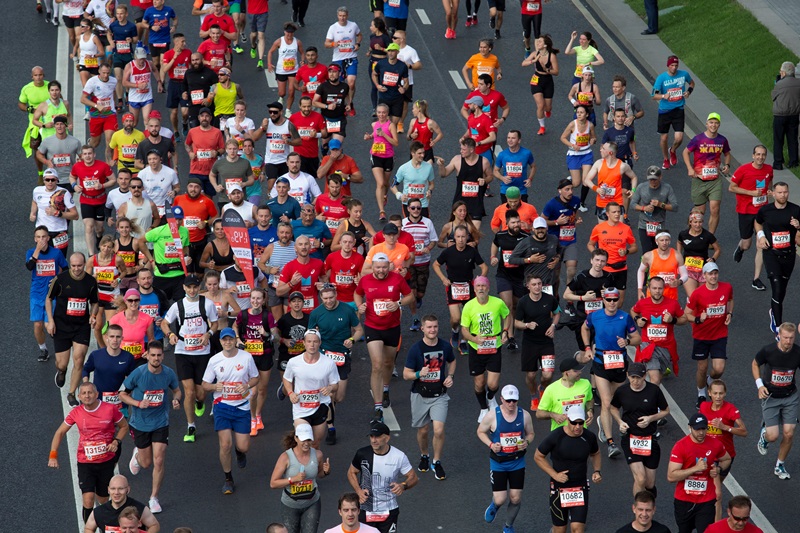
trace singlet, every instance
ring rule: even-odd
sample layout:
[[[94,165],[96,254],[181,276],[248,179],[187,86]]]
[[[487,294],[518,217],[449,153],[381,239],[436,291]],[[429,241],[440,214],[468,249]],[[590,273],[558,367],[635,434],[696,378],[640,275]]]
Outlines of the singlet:
[[[280,38],[281,43],[278,52],[277,61],[275,67],[275,73],[284,75],[296,73],[299,67],[298,63],[298,50],[297,39],[293,39],[291,43],[287,43],[285,37]]]
[[[100,53],[94,41],[94,33],[88,33],[89,37],[87,42],[82,35],[79,38],[79,65],[88,68],[97,69],[99,64],[99,58],[97,57]]]
[[[54,105],[51,99],[46,100],[47,106],[47,110],[39,120],[44,124],[52,122],[55,116],[67,116],[68,112],[63,97],[60,101],[58,105]],[[42,127],[40,130],[40,136],[42,140],[55,134],[55,127],[47,128]]]
[[[284,489],[281,495],[281,502],[288,507],[295,508],[305,508],[315,503],[319,498],[316,479],[319,472],[319,466],[317,461],[316,450],[311,447],[308,464],[304,465],[297,459],[293,449],[289,449],[285,452],[288,457],[288,465],[284,475],[286,478],[293,477],[304,471],[306,476],[304,480],[292,483]]]
[[[380,121],[376,121],[373,125],[373,141],[370,154],[374,156],[387,159],[394,157],[394,147],[386,139],[391,137],[391,130],[390,132],[391,121],[388,120],[382,124]]]
[[[366,226],[362,223],[358,226],[351,223],[347,217],[342,223],[344,226],[344,231],[350,231],[356,236],[356,243],[363,243],[363,239],[368,237]],[[359,244],[355,247],[355,251],[365,257],[366,257],[368,250],[363,244]]]
[[[485,215],[484,197],[486,186],[480,186],[478,180],[483,177],[483,158],[478,156],[474,164],[469,165],[464,157],[461,155],[461,165],[457,176],[457,180],[453,203],[460,200],[466,204],[468,212],[473,219],[479,218]]]
[[[92,260],[93,270],[93,275],[97,281],[98,295],[99,300],[105,302],[111,302],[114,298],[120,294],[119,288],[113,286],[114,280],[118,279],[120,274],[115,262],[116,256],[113,255],[109,265],[101,266],[98,259],[98,255],[93,256]]]
[[[281,269],[289,262],[297,258],[293,240],[285,246],[281,245],[279,241],[275,241],[273,244],[273,248],[268,265],[274,267]],[[279,274],[270,274],[268,278],[268,282],[272,287],[277,287]]]
[[[525,450],[519,450],[518,445],[525,439],[524,415],[524,411],[518,407],[515,419],[511,422],[507,421],[503,415],[500,407],[495,408],[496,422],[496,427],[490,436],[493,443],[497,442],[501,444],[501,451],[497,453],[490,451],[492,470],[513,471],[524,467],[524,460]],[[500,468],[495,468],[496,464]]]
[[[116,255],[122,259],[127,269],[135,270],[138,258],[133,246],[133,237],[127,245],[122,244],[122,243],[118,237],[116,242],[117,246],[117,251]],[[136,278],[137,274],[135,271],[132,273],[125,274],[126,279]]]
[[[622,205],[623,201],[622,188],[622,177],[621,168],[623,161],[617,160],[616,164],[612,167],[608,166],[606,161],[603,159],[598,174],[598,187],[596,203],[597,207],[604,207],[612,201]]]
[[[214,102],[214,110],[215,116],[228,115],[234,115],[234,105],[238,98],[237,95],[237,91],[238,87],[236,83],[231,82],[229,88],[224,87],[221,83],[216,83],[210,91],[215,93]],[[240,140],[240,149],[242,144]]]
[[[548,53],[547,60],[543,67],[540,61],[538,54],[536,60],[534,63],[535,71],[530,80],[530,85],[541,85],[543,81],[548,80],[552,83],[553,74],[543,74],[540,72],[545,72],[546,69],[551,68],[552,64],[551,58],[552,54]]]
[[[569,138],[569,142],[577,146],[578,150],[569,149],[566,155],[583,155],[589,153],[591,153],[592,149],[590,142],[590,136],[591,128],[590,123],[587,119],[586,130],[582,132],[579,129],[579,124],[576,119],[573,124],[574,125],[573,130],[570,134]]]
[[[233,249],[229,247],[229,252],[224,256],[220,254],[213,240],[210,242],[212,249],[212,253],[211,258],[214,262],[216,267],[220,267],[222,266],[227,267],[234,264],[234,256]]]
[[[152,209],[149,201],[145,199],[141,205],[137,205],[130,200],[126,202],[127,207],[126,216],[131,221],[132,227],[131,235],[137,238],[144,236],[144,233],[148,231],[153,224]]]
[[[264,160],[266,164],[274,164],[274,165],[286,163],[287,158],[292,148],[285,140],[290,134],[289,125],[289,121],[285,119],[282,125],[276,125],[270,120],[267,127],[266,138],[266,148]]]
[[[136,83],[147,82],[147,89],[128,88],[128,99],[130,102],[143,103],[153,100],[152,85],[151,73],[152,74],[151,64],[146,60],[143,69],[136,66],[136,61],[130,62],[131,68],[129,82]]]
[[[665,283],[664,292],[664,297],[678,300],[678,291],[677,287],[670,287],[669,283],[677,278],[678,272],[678,263],[675,249],[670,248],[668,258],[662,259],[659,254],[657,249],[653,250],[649,274],[650,278],[657,276],[662,277]]]
[[[411,132],[415,131],[418,133],[418,137],[415,140],[422,143],[425,150],[429,150],[432,148],[430,143],[433,136],[433,132],[429,129],[428,124],[430,119],[426,117],[424,122],[420,122],[419,119],[415,120],[413,125],[411,128]]]
[[[590,86],[588,91],[584,91],[583,88],[584,83],[582,79],[578,84],[578,91],[576,95],[576,100],[578,104],[586,106],[589,114],[593,111],[594,99],[594,83],[592,82]]]

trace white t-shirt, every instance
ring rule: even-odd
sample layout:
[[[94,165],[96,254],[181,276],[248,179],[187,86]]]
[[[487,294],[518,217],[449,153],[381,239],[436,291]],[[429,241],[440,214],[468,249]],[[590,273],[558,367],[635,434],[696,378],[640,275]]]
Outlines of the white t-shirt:
[[[165,211],[164,207],[169,193],[172,189],[174,185],[179,185],[178,175],[172,168],[162,165],[161,171],[155,172],[148,166],[143,169],[139,172],[138,176],[143,182],[145,195],[156,204],[160,215],[164,215]]]
[[[223,352],[219,352],[210,359],[203,376],[203,381],[209,383],[223,383],[223,392],[213,392],[215,402],[219,401],[244,411],[250,411],[249,390],[243,395],[234,390],[241,382],[246,384],[253,378],[260,375],[251,354],[243,350],[239,350],[234,357],[226,357]]]
[[[86,83],[82,91],[89,96],[94,95],[96,98],[96,102],[106,108],[109,108],[111,113],[116,113],[115,100],[115,88],[117,84],[117,79],[111,75],[107,82],[102,82],[98,76],[92,76]]]
[[[360,486],[369,490],[367,501],[360,508],[367,513],[367,522],[370,522],[370,515],[378,515],[377,518],[398,507],[397,497],[391,492],[391,484],[396,482],[401,475],[405,476],[411,471],[412,467],[405,453],[391,445],[385,455],[377,455],[369,445],[357,450],[351,465],[360,470]],[[370,475],[370,479],[364,479],[365,475]]]
[[[305,354],[301,354],[290,359],[287,364],[284,377],[288,381],[293,383],[293,390],[300,398],[299,402],[292,405],[293,419],[296,420],[313,414],[321,404],[330,404],[331,400],[329,396],[324,395],[320,392],[322,388],[339,382],[339,374],[335,363],[327,357],[320,356],[316,363],[310,364],[305,361]]]
[[[200,344],[200,339],[208,330],[208,325],[203,320],[199,310],[199,301],[192,302],[185,298],[183,300],[184,310],[184,323],[179,325],[179,339],[175,347],[175,354],[192,355],[210,355],[210,342],[204,346]],[[205,298],[205,312],[209,322],[214,322],[218,320],[217,311],[213,301],[209,298]],[[164,318],[169,323],[179,321],[180,317],[177,301],[169,309]]]
[[[421,61],[417,52],[413,47],[407,45],[398,52],[398,59],[404,63],[408,66],[408,81],[409,85],[413,85],[413,71],[410,67],[415,63]]]
[[[280,177],[288,178],[290,185],[289,196],[293,197],[301,206],[311,200],[308,198],[309,192],[312,199],[317,197],[322,193],[315,179],[310,175],[304,172],[300,171],[296,177],[292,177],[288,172]],[[277,198],[277,188],[273,187],[270,193],[271,198]]]
[[[130,189],[126,192],[121,192],[119,188],[116,188],[107,193],[107,200],[105,206],[108,208],[113,208],[117,212],[121,206],[131,198],[132,194]]]
[[[67,190],[58,186],[52,191],[48,191],[44,185],[33,188],[33,200],[37,205],[37,213],[36,226],[44,225],[52,232],[62,232],[67,231],[69,221],[63,218],[49,215],[45,213],[46,208],[51,207],[50,201],[52,196],[57,193],[64,195],[64,202],[67,209],[74,208],[75,204],[71,193]]]
[[[106,9],[106,5],[108,4],[108,0],[91,0],[85,8],[85,13],[86,13],[95,17],[95,30],[105,33],[113,19],[109,15]]]
[[[356,43],[356,37],[361,34],[359,27],[355,22],[349,21],[343,26],[337,22],[331,25],[327,32],[326,39],[331,40],[338,45],[333,50],[333,54],[332,61],[334,62],[357,57],[358,53],[355,47]]]
[[[231,137],[237,139],[241,145],[245,137],[245,134],[253,132],[256,129],[253,120],[247,117],[242,120],[240,124],[244,131],[242,132],[236,128],[236,117],[229,117],[225,122],[222,129],[223,133],[227,133]],[[243,153],[240,147],[239,154],[241,157]]]
[[[380,533],[379,530],[371,526],[366,525],[360,522],[358,529],[354,531],[345,531],[342,525],[337,526],[333,528],[328,529],[323,533]]]

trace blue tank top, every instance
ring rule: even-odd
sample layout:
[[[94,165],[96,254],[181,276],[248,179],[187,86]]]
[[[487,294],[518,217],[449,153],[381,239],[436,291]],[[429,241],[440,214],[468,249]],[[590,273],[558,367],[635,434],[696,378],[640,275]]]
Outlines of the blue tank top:
[[[507,421],[503,415],[499,406],[498,406],[495,413],[496,417],[496,429],[492,432],[491,437],[492,442],[498,442],[502,445],[499,453],[491,452],[490,459],[491,469],[495,471],[514,471],[525,467],[525,459],[524,461],[525,450],[519,451],[517,446],[525,437],[524,416],[524,412],[521,408],[517,407],[517,417],[511,422]]]

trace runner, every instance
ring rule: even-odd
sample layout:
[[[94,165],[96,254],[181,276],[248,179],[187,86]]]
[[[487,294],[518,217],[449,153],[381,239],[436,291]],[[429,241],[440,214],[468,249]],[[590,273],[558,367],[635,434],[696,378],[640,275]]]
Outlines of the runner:
[[[530,90],[536,104],[539,127],[537,135],[544,135],[546,131],[545,120],[552,115],[552,101],[555,87],[553,77],[559,74],[557,55],[560,51],[554,48],[552,40],[549,34],[540,36],[541,11],[541,3],[535,0],[522,3],[523,37],[526,56],[521,66],[534,66],[534,72],[530,79]],[[534,29],[536,50],[532,54],[530,47],[530,25],[538,18],[539,23],[533,23]]]
[[[456,188],[453,200],[453,204],[460,201],[466,206],[467,213],[471,218],[471,223],[475,226],[476,230],[480,228],[482,219],[486,214],[484,199],[487,187],[493,178],[489,159],[479,156],[476,151],[476,141],[470,137],[460,139],[460,155],[454,156],[446,166],[443,158],[437,156],[435,159],[437,164],[440,178],[446,178],[456,171]],[[474,104],[476,110],[478,104]]]
[[[185,77],[191,63],[192,51],[186,47],[186,37],[180,33],[175,33],[172,38],[174,47],[162,54],[162,65],[158,75],[163,86],[168,75],[166,104],[166,108],[170,110],[170,121],[175,134],[175,141],[180,143],[182,130],[184,136],[188,130],[188,116],[190,100],[184,97],[184,93],[188,93],[188,88]],[[179,108],[182,121],[182,129],[178,129],[178,112]]]
[[[528,202],[528,190],[536,173],[535,160],[531,151],[521,145],[522,133],[518,130],[509,130],[506,140],[508,147],[497,156],[493,169],[494,177],[503,182],[500,189],[502,202],[506,201],[508,189],[515,187],[519,189],[522,202]]]
[[[284,314],[278,319],[277,324],[280,334],[280,342],[278,352],[278,367],[281,377],[281,383],[277,389],[277,398],[282,401],[286,398],[282,380],[288,362],[291,358],[304,353],[304,335],[309,323],[309,314],[302,312],[305,299],[303,293],[294,290],[287,299],[288,312]]]
[[[721,519],[706,528],[706,533],[724,533],[742,531],[746,533],[763,533],[763,530],[753,525],[748,522],[751,514],[752,502],[748,496],[734,496],[728,503],[727,511],[729,516],[725,519]]]
[[[326,179],[326,192],[317,197],[314,206],[317,219],[323,222],[330,232],[336,232],[342,221],[348,217],[347,210],[344,204],[348,200],[342,194],[342,179],[341,174],[334,173]],[[332,241],[332,235],[327,245],[329,249]]]
[[[95,149],[100,144],[101,136],[104,136],[107,145],[114,131],[118,129],[114,99],[118,79],[110,76],[110,66],[103,62],[97,69],[97,74],[86,81],[83,87],[79,102],[89,108],[89,129],[90,137],[88,144]]]
[[[264,204],[255,204],[258,205],[256,213],[256,225],[248,229],[249,238],[254,260],[257,262],[262,255],[267,246],[278,240],[277,227],[271,224],[271,212],[268,206]]]
[[[323,260],[310,256],[311,242],[308,236],[302,235],[295,239],[294,246],[297,257],[283,266],[275,291],[277,297],[291,296],[292,292],[298,291],[303,295],[304,299],[302,311],[308,315],[319,304],[318,297],[318,292],[322,287],[325,280],[325,272]]]
[[[609,130],[609,121],[612,121],[612,134],[617,135],[624,131],[625,138],[633,142],[634,121],[643,118],[645,114],[640,101],[633,93],[627,91],[627,81],[623,75],[614,75],[612,82],[612,94],[605,99],[604,107],[603,124],[604,130]],[[623,112],[621,124],[617,124],[617,113],[621,108]],[[632,143],[630,153],[632,156],[635,151],[635,145]],[[622,148],[623,144],[617,141],[618,148]],[[628,128],[630,128],[630,137],[628,137]],[[625,160],[625,158],[618,154],[619,158]],[[631,161],[625,161],[627,162],[632,165]]]
[[[283,26],[283,36],[276,39],[267,53],[268,72],[274,72],[277,81],[279,100],[282,104],[285,98],[287,118],[291,115],[291,109],[294,102],[294,94],[297,89],[295,77],[304,54],[302,42],[294,37],[297,27],[294,23],[287,22]],[[272,56],[277,51],[277,63],[272,63]]]
[[[112,318],[117,312],[114,300],[120,293],[119,286],[121,278],[126,272],[123,259],[116,254],[114,248],[115,244],[114,239],[111,235],[105,235],[100,239],[99,252],[95,255],[90,257],[86,267],[86,272],[97,280],[99,306],[104,312],[98,316],[94,330],[95,338],[99,346],[103,348],[102,329],[106,322]]]
[[[490,264],[497,267],[496,281],[498,295],[515,316],[518,299],[525,296],[526,290],[524,279],[524,271],[519,266],[510,263],[510,258],[514,250],[519,243],[527,239],[529,235],[521,230],[520,216],[516,210],[510,209],[505,212],[505,223],[507,229],[496,233],[492,242]],[[508,349],[513,350],[518,348],[515,337],[515,329],[510,328],[508,343]],[[514,197],[517,193],[511,188],[511,193]]]
[[[166,224],[165,206],[168,201],[172,201],[180,190],[180,185],[177,173],[175,170],[163,164],[163,160],[160,151],[152,147],[146,154],[148,167],[141,170],[138,177],[142,179],[144,188],[143,192],[152,201],[157,205],[158,212],[161,217],[160,224]]]
[[[277,240],[266,246],[258,261],[258,266],[268,277],[267,285],[268,297],[268,304],[274,317],[278,319],[283,315],[285,298],[277,296],[276,291],[279,280],[279,275],[284,265],[297,258],[295,244],[292,238],[292,230],[291,225],[285,222],[279,222],[277,230]]]
[[[483,111],[485,105],[483,96],[473,96],[466,99],[464,103],[468,108],[467,123],[467,128],[465,132],[461,137],[461,140],[471,139],[476,143],[475,153],[487,159],[491,165],[493,163],[494,155],[493,148],[495,145],[497,137],[497,128],[490,114]]]
[[[331,245],[331,251],[338,251],[341,247],[340,240],[343,234],[348,231],[352,232],[356,238],[355,251],[364,257],[366,257],[372,241],[372,237],[377,233],[371,224],[367,221],[362,219],[363,205],[361,201],[356,198],[348,198],[347,205],[348,217],[341,222]]]
[[[574,306],[570,310],[568,306],[564,311],[565,315],[560,323],[565,324],[568,320],[570,329],[574,331],[579,352],[585,351],[587,347],[583,342],[581,334],[581,329],[587,315],[602,309],[602,293],[607,288],[613,287],[611,276],[605,270],[608,258],[608,251],[597,248],[591,253],[590,268],[578,273],[568,284],[562,298]]]
[[[235,106],[236,102],[245,100],[241,84],[233,82],[231,78],[231,67],[223,67],[219,69],[218,75],[219,81],[210,87],[208,98],[214,105],[214,123],[223,131],[227,130],[227,123],[229,119],[234,118],[235,114]],[[241,141],[239,144],[239,155],[241,155]]]
[[[289,120],[295,126],[302,141],[300,145],[295,147],[295,151],[301,156],[301,171],[317,178],[320,165],[319,152],[320,138],[327,137],[326,123],[321,114],[313,110],[312,97],[304,94],[299,101],[299,111],[290,116]]]
[[[591,33],[587,31],[580,33],[573,31],[569,42],[565,48],[565,55],[576,55],[576,66],[572,80],[572,86],[581,80],[584,69],[605,64],[604,60],[597,50],[597,45]],[[572,45],[576,37],[578,38],[578,46],[574,47]]]
[[[190,55],[190,67],[184,75],[185,91],[180,98],[189,102],[188,123],[184,123],[183,133],[188,135],[188,128],[193,128],[201,124],[200,117],[201,111],[212,103],[208,97],[211,87],[219,81],[217,72],[205,64],[203,55],[197,51]],[[204,131],[208,129],[213,116],[209,110]]]
[[[188,231],[183,224],[184,213],[181,207],[175,205],[172,209],[178,229],[179,239],[174,238],[168,224],[164,224],[148,231],[144,236],[146,242],[153,243],[153,254],[155,261],[154,286],[165,293],[169,300],[177,301],[184,297],[183,283],[187,278],[181,265],[192,265],[192,259],[189,253],[189,242]],[[150,158],[155,159],[155,155],[151,154]]]
[[[655,496],[648,491],[641,491],[634,495],[634,502],[632,506],[632,510],[635,517],[633,522],[622,527],[615,532],[618,533],[635,533],[639,532],[658,533],[669,533],[670,531],[667,527],[653,519],[656,509]]]
[[[224,211],[223,205],[226,198],[234,202],[234,191],[239,191],[240,201],[244,203],[244,189],[254,184],[255,180],[250,162],[239,156],[239,144],[236,139],[232,138],[224,142],[225,156],[215,160],[208,174],[209,182],[218,194],[224,193],[217,202],[218,206]],[[248,209],[242,209],[240,213],[243,219],[254,221],[253,204],[248,204]]]
[[[338,505],[338,511],[342,521],[341,525],[326,530],[324,533],[379,533],[378,530],[359,521],[360,507],[359,496],[355,493],[345,493],[339,498]]]
[[[387,193],[390,185],[390,175],[394,168],[394,149],[399,143],[396,124],[394,120],[389,120],[390,106],[385,103],[380,103],[376,108],[377,120],[371,124],[372,132],[364,133],[364,140],[373,142],[370,149],[372,172],[377,184],[375,194],[377,205],[380,211],[379,222],[385,224],[386,220],[385,206]]]
[[[594,126],[588,121],[588,111],[586,107],[580,105],[575,108],[575,119],[568,124],[561,136],[560,141],[568,147],[566,160],[574,188],[579,187],[584,181],[592,167],[594,161],[591,147],[597,142]],[[580,196],[581,201],[580,212],[589,211],[585,204],[590,188],[583,186]]]
[[[610,282],[609,286],[615,288],[619,291],[621,300],[624,300],[628,274],[627,257],[637,252],[638,247],[630,227],[621,221],[621,206],[615,202],[609,202],[605,209],[608,220],[601,222],[593,228],[587,247],[590,252],[599,249],[606,251],[608,255],[604,271],[608,273]]]
[[[509,503],[503,529],[503,533],[514,533],[514,524],[520,509],[525,476],[525,454],[535,438],[531,414],[519,407],[519,391],[514,385],[505,385],[501,393],[501,404],[483,418],[477,430],[478,439],[490,448],[490,482],[492,486],[492,500],[485,511],[484,517],[487,523],[493,522],[499,509],[508,497]]]
[[[24,135],[22,146],[26,153],[26,157],[30,157],[33,152],[38,149],[38,144],[41,143],[42,138],[34,133],[35,129],[32,123],[33,115],[35,111],[41,103],[46,101],[49,96],[48,84],[45,80],[44,68],[36,66],[31,69],[31,82],[22,87],[18,100],[18,109],[28,114],[28,127]],[[73,45],[75,39],[73,26],[69,26],[68,31],[70,38],[70,45]],[[40,178],[42,175],[42,168],[40,163],[37,158],[36,163]],[[82,4],[80,7],[81,12],[78,16],[82,16]],[[65,16],[65,23],[67,19]]]
[[[557,187],[558,195],[548,201],[543,208],[541,215],[547,222],[549,234],[558,238],[561,249],[561,263],[566,265],[566,280],[568,286],[573,279],[577,271],[578,258],[577,235],[576,228],[584,221],[577,215],[580,205],[580,200],[573,195],[573,186],[570,178],[566,178],[559,181]]]
[[[116,179],[110,166],[104,162],[96,159],[94,146],[84,145],[81,149],[81,160],[74,164],[70,171],[69,180],[74,192],[80,195],[79,201],[84,225],[85,242],[90,256],[97,254],[97,242],[103,234],[105,215],[104,207],[107,197],[107,190],[113,187],[116,183]]]
[[[595,212],[599,222],[609,220],[604,208],[613,202],[621,206],[625,198],[630,199],[638,182],[638,178],[628,164],[618,159],[616,155],[618,146],[612,142],[601,144],[600,153],[601,159],[595,162],[583,180],[584,190],[591,188],[597,195]],[[595,176],[598,180],[597,185],[594,185]],[[625,183],[626,176],[630,184]],[[626,221],[627,213],[623,211]]]
[[[49,352],[46,345],[45,328],[45,303],[49,286],[52,280],[68,266],[63,254],[56,248],[50,246],[50,239],[49,232],[46,226],[37,226],[34,232],[34,247],[26,251],[26,268],[31,271],[30,304],[30,320],[33,324],[34,337],[39,347],[38,362],[47,362],[49,358]],[[47,179],[54,179],[52,176]]]
[[[71,192],[72,186],[69,179],[69,175],[72,168],[80,159],[83,145],[77,138],[69,134],[68,127],[69,118],[59,115],[52,118],[53,126],[55,133],[43,140],[36,151],[36,159],[46,168],[45,172],[49,169],[57,178],[57,184]],[[46,184],[42,178],[42,185]]]
[[[676,212],[679,206],[677,197],[672,186],[662,181],[662,171],[657,165],[651,165],[646,169],[647,187],[643,186],[637,187],[632,196],[623,200],[633,205],[633,211],[640,211],[637,227],[641,246],[643,254],[651,251],[657,247],[655,238],[657,234],[666,231],[666,218],[668,212]],[[680,248],[682,240],[679,236],[678,242],[679,252],[683,253]],[[626,221],[629,213],[626,207],[625,214]]]
[[[602,100],[600,96],[598,85],[594,81],[594,69],[588,66],[584,66],[579,81],[573,84],[570,90],[567,98],[574,107],[582,106],[585,107],[588,115],[588,120],[596,127],[597,123],[596,118],[596,114],[594,108],[595,104],[599,106]],[[578,118],[575,114],[573,118]]]
[[[488,74],[491,78],[492,82],[502,80],[502,71],[498,57],[491,53],[493,49],[494,43],[492,39],[481,39],[479,42],[479,51],[470,57],[461,69],[462,76],[469,90],[474,91],[478,85],[479,76],[482,74]],[[471,25],[471,21],[477,19],[474,12],[472,16],[468,16],[468,25]],[[483,106],[483,103],[477,105]],[[471,75],[467,74],[471,71]]]
[[[31,123],[39,128],[39,132],[41,141],[55,134],[56,132],[54,119],[57,117],[66,117],[70,130],[73,118],[71,112],[71,107],[68,101],[63,98],[61,85],[58,81],[54,80],[47,83],[49,98],[35,107]]]
[[[346,136],[347,117],[352,109],[352,97],[349,85],[340,81],[342,69],[338,63],[327,66],[327,78],[318,85],[314,93],[312,102],[313,106],[319,108],[326,122],[326,130],[329,136],[341,143]]]
[[[423,160],[430,162],[434,161],[433,147],[445,137],[440,127],[437,122],[430,118],[428,107],[428,102],[425,100],[416,100],[412,107],[412,113],[414,117],[410,123],[408,130],[407,137],[409,141],[417,141],[422,143],[425,153]]]
[[[688,272],[681,253],[670,247],[671,238],[668,232],[664,231],[658,233],[655,239],[657,248],[643,254],[637,274],[638,299],[644,298],[647,288],[645,281],[645,272],[649,278],[661,277],[664,282],[664,296],[673,300],[678,300],[678,287],[684,285],[688,278]]]
[[[406,207],[409,215],[402,220],[402,230],[410,234],[414,240],[414,262],[408,269],[410,280],[409,284],[416,295],[415,308],[417,312],[420,308],[424,297],[426,293],[430,271],[431,252],[436,246],[438,236],[431,219],[422,215],[422,199],[414,198],[408,200]],[[412,324],[409,331],[420,331],[421,323],[415,311],[412,315]]]
[[[721,247],[715,236],[703,227],[703,214],[693,211],[689,216],[689,223],[688,228],[681,231],[678,236],[677,245],[678,252],[684,256],[684,264],[689,276],[684,285],[684,289],[688,298],[700,284],[705,283],[705,278],[702,271],[703,266],[707,263],[716,263],[721,253]],[[757,281],[761,286],[761,290],[765,290],[759,279],[753,282],[754,289]]]
[[[146,42],[152,55],[153,64],[156,69],[160,69],[160,58],[163,53],[167,51],[171,36],[176,32],[178,25],[178,18],[172,7],[165,5],[165,0],[152,0],[152,7],[147,8],[144,12],[141,22],[137,21],[138,25],[146,32],[147,37]]]
[[[631,110],[631,115],[627,115],[624,108],[620,108],[610,113],[613,117],[612,129],[608,129],[605,123],[601,144],[612,143],[616,144],[616,157],[624,162],[633,170],[634,162],[639,160],[639,156],[636,148],[635,132],[632,126],[626,126],[627,122],[632,122],[634,116]],[[623,189],[635,191],[628,176],[623,176]],[[623,205],[626,215],[629,211],[631,198],[626,196],[623,200]],[[618,86],[619,82],[615,82],[614,87]],[[616,98],[613,94],[610,99]],[[610,102],[607,98],[606,105]]]
[[[110,498],[105,504],[95,507],[85,523],[85,530],[95,531],[99,529],[104,532],[107,527],[118,527],[122,511],[132,507],[138,511],[140,524],[149,533],[157,533],[160,529],[160,525],[148,506],[128,496],[130,489],[128,481],[123,475],[117,474],[112,477],[108,487]],[[137,521],[137,530],[139,523]]]
[[[511,265],[524,265],[525,278],[534,275],[539,277],[543,284],[543,291],[552,296],[558,294],[558,287],[559,281],[558,276],[561,253],[559,238],[549,234],[547,221],[541,217],[537,217],[533,222],[533,231],[528,237],[517,244],[508,260]]]
[[[430,217],[429,203],[434,189],[434,174],[432,164],[425,160],[425,149],[423,143],[419,141],[413,141],[409,144],[410,160],[399,167],[391,186],[391,191],[395,196],[397,200],[401,202],[404,215],[409,216],[408,204],[412,200],[419,200],[421,204],[421,216]]]
[[[356,23],[348,20],[349,13],[346,6],[342,6],[337,9],[337,22],[331,25],[327,32],[324,47],[333,49],[332,63],[338,66],[340,71],[346,73],[346,79],[349,90],[349,102],[348,116],[355,116],[356,112],[353,103],[356,87],[356,79],[358,67],[358,55],[363,37],[361,31]]]
[[[186,186],[186,194],[175,197],[173,205],[181,208],[185,214],[183,226],[188,230],[189,244],[189,254],[191,261],[187,266],[187,271],[198,274],[202,274],[203,270],[200,264],[202,256],[208,241],[208,228],[209,222],[215,219],[218,213],[217,207],[211,198],[203,194],[203,181],[196,177],[190,177]]]
[[[178,134],[174,134],[167,128],[162,127],[161,122],[160,114],[157,110],[153,110],[150,114],[150,118],[147,122],[145,131],[146,135],[144,140],[140,142],[136,149],[134,164],[137,172],[143,169],[147,166],[147,156],[150,151],[154,149],[158,152],[164,164],[177,172],[178,170],[178,158],[175,149],[175,143],[180,140],[175,138]]]
[[[158,92],[163,93],[165,89],[160,76],[151,62],[147,58],[147,53],[144,48],[137,47],[134,53],[134,60],[125,66],[121,80],[122,86],[128,89],[128,103],[130,112],[134,118],[134,127],[139,121],[139,113],[141,109],[143,119],[143,123],[147,123],[153,103],[152,76],[155,71],[158,84]]]
[[[584,418],[587,428],[594,419],[593,412],[593,392],[591,384],[588,380],[580,377],[584,366],[573,356],[562,360],[559,366],[559,371],[563,374],[559,380],[548,385],[540,399],[539,406],[536,412],[536,418],[540,420],[551,420],[550,427],[551,432],[563,426],[568,425],[568,414],[573,410],[579,410],[583,416],[576,415],[576,419]]]
[[[321,194],[319,187],[314,178],[301,170],[301,158],[299,154],[295,152],[290,152],[286,159],[287,172],[281,175],[278,180],[284,179],[289,187],[288,194],[297,201],[300,206],[308,204],[313,207],[317,197]],[[272,198],[277,198],[279,192],[277,187],[272,189],[270,194]],[[300,141],[299,137],[296,140],[299,145]]]
[[[329,248],[332,241],[332,234],[326,223],[316,217],[315,206],[311,203],[304,203],[301,208],[301,212],[300,219],[292,221],[293,232],[296,238],[304,236],[309,238],[310,244],[310,254],[312,258],[323,260],[325,256],[325,247]]]
[[[679,60],[677,56],[671,55],[667,60],[667,71],[662,73],[657,77],[652,90],[652,99],[658,102],[658,125],[657,130],[660,135],[660,145],[664,160],[661,169],[666,170],[677,165],[677,150],[683,141],[685,112],[684,108],[687,97],[691,95],[695,85],[694,81],[689,73],[678,69]],[[673,142],[671,146],[668,145],[668,137],[670,126],[674,131]]]
[[[269,5],[268,0],[250,0],[246,5],[247,17],[250,27],[250,44],[251,42],[250,55],[251,59],[258,59],[257,70],[263,71],[263,60],[266,44],[266,29],[269,18]],[[246,42],[242,36],[242,43]]]
[[[363,268],[364,258],[359,254],[355,253],[355,246],[356,236],[348,230],[340,236],[340,249],[329,254],[325,260],[325,271],[328,278],[336,285],[337,299],[355,308],[353,297],[359,275]]]
[[[82,372],[82,381],[87,382],[91,376],[97,391],[98,397],[102,402],[108,403],[119,409],[123,406],[119,398],[120,388],[126,377],[142,364],[146,364],[146,360],[141,358],[143,354],[139,353],[138,361],[130,351],[120,349],[123,337],[123,327],[110,323],[105,334],[106,348],[94,350],[87,359]]]

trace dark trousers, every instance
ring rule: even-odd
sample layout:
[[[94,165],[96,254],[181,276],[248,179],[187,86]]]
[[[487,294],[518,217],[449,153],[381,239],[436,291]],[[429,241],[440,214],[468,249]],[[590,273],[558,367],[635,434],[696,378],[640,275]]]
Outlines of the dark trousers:
[[[796,115],[792,116],[773,116],[773,142],[774,164],[783,164],[784,160],[783,156],[784,138],[785,136],[788,150],[789,161],[788,165],[797,165],[799,161],[798,156],[798,135],[800,128],[800,116]]]
[[[652,32],[658,32],[659,27],[658,22],[658,0],[644,0],[644,6],[648,21],[648,30]]]

